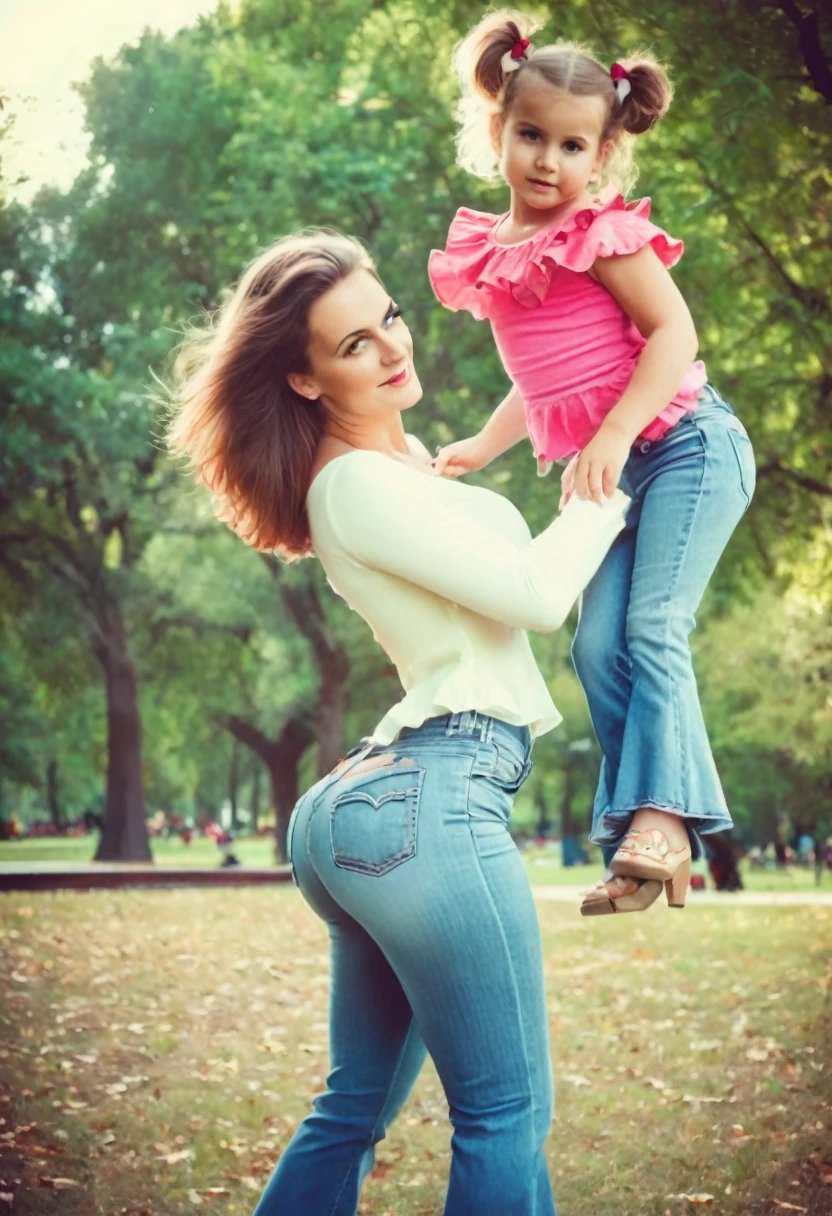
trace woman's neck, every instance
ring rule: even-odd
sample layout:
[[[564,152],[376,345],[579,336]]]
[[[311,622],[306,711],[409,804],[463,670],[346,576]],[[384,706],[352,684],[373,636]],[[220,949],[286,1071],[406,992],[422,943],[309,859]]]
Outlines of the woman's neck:
[[[325,429],[323,438],[356,449],[377,451],[390,456],[409,455],[410,451],[406,438],[401,414],[396,414],[393,419],[363,423],[357,426],[346,425],[336,419],[330,419]]]

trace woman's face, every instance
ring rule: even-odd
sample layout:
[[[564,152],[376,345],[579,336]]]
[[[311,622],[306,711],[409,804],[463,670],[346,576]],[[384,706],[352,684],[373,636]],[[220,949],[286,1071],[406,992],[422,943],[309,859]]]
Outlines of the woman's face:
[[[295,372],[287,377],[292,389],[311,399],[319,399],[330,415],[346,425],[373,421],[408,408],[420,399],[423,391],[412,362],[413,347],[411,335],[396,306],[378,280],[365,268],[358,268],[320,297],[310,310],[308,358],[310,372],[306,376]]]

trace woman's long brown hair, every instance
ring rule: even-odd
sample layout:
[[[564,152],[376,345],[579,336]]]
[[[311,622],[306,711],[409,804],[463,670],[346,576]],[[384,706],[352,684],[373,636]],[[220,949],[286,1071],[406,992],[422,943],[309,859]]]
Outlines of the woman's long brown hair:
[[[305,501],[313,464],[326,419],[322,405],[297,394],[287,383],[288,373],[310,373],[307,356],[309,311],[319,298],[358,267],[376,272],[366,249],[352,239],[326,229],[289,236],[276,242],[249,266],[231,297],[203,327],[192,329],[176,358],[167,444],[174,455],[186,458],[193,475],[213,493],[215,513],[249,544],[262,551],[278,551],[288,557],[309,554],[310,540]]]

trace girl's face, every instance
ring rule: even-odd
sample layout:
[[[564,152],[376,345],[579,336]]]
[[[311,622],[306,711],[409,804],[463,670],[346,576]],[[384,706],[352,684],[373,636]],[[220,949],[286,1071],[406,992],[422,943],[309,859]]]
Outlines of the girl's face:
[[[546,82],[536,73],[531,73],[507,114],[496,121],[494,133],[500,152],[500,172],[512,190],[513,198],[520,201],[531,212],[543,211],[580,199],[594,173],[599,170],[610,147],[610,141],[600,142],[607,115],[605,102],[600,96],[575,96]]]
[[[411,335],[396,306],[378,280],[365,268],[358,268],[320,297],[311,308],[309,318],[308,374],[292,373],[286,378],[293,389],[310,399],[319,399],[330,415],[350,427],[376,421],[414,405],[422,397],[422,388],[413,365],[413,347]]]

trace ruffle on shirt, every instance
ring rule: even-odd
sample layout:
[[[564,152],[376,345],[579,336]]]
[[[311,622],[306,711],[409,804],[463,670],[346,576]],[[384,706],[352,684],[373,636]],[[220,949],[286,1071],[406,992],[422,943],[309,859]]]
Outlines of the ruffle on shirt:
[[[499,245],[493,237],[502,217],[461,207],[452,222],[445,251],[431,251],[428,273],[439,302],[454,311],[466,309],[478,319],[486,318],[493,293],[507,292],[524,307],[538,307],[545,298],[557,267],[577,272],[587,272],[598,258],[635,253],[649,243],[666,268],[676,265],[685,249],[683,244],[649,221],[651,202],[648,197],[628,206],[620,194],[610,200],[578,211],[559,227],[546,227],[529,240],[513,245]]]
[[[607,415],[624,393],[634,373],[638,355],[636,350],[632,359],[622,364],[616,373],[601,383],[589,386],[560,398],[555,402],[533,405],[527,409],[527,424],[534,451],[538,459],[538,470],[541,476],[548,472],[552,462],[569,457],[582,450],[597,432]],[[705,364],[697,359],[690,367],[682,384],[673,399],[657,418],[641,431],[642,438],[656,441],[686,413],[696,408],[698,395],[707,378]]]

